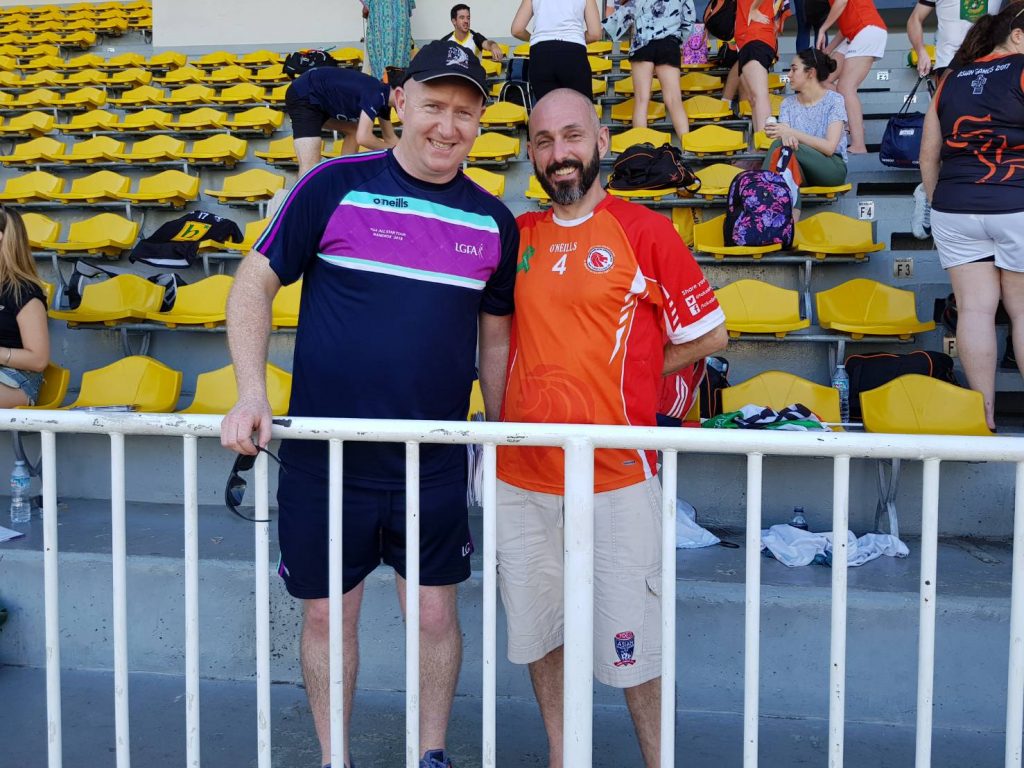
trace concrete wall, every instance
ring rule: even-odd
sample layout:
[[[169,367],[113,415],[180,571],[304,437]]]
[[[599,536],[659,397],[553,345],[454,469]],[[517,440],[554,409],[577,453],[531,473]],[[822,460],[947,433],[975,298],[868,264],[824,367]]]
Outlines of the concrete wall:
[[[276,45],[355,42],[362,37],[361,5],[358,0],[302,0],[300,13],[287,13],[279,0],[222,0],[212,3],[207,0],[154,0],[154,45],[160,47],[195,46]],[[413,35],[417,40],[435,39],[451,30],[450,9],[455,0],[419,0],[412,17]],[[473,9],[473,26],[484,34],[499,39],[508,38],[511,21],[517,7],[516,3],[478,2]],[[0,4],[8,4],[7,0],[0,0]]]

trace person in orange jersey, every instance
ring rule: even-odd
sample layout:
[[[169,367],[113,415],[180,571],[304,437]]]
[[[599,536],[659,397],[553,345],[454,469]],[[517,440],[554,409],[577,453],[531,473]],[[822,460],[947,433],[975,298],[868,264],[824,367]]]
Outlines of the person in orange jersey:
[[[726,347],[724,314],[694,259],[667,218],[644,207],[609,196],[598,181],[600,161],[609,148],[608,128],[598,124],[591,101],[577,92],[561,88],[539,100],[530,118],[528,151],[538,179],[553,200],[550,211],[525,213],[517,219],[521,237],[507,385],[502,416],[506,421],[654,426],[662,375],[682,370],[703,371],[703,358]],[[660,765],[659,732],[661,645],[659,585],[661,565],[661,497],[655,451],[602,449],[595,452],[594,485],[595,570],[594,675],[601,683],[624,689],[647,767]],[[564,459],[561,448],[499,447],[497,533],[499,583],[508,621],[509,660],[528,665],[549,740],[550,766],[562,766],[563,546]]]

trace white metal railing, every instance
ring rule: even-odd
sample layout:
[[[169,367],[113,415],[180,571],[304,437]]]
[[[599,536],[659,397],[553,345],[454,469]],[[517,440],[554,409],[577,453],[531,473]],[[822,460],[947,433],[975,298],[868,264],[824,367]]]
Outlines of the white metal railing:
[[[344,441],[396,441],[407,444],[407,481],[406,766],[417,766],[419,702],[418,687],[419,443],[483,443],[483,554],[482,765],[497,765],[495,726],[496,666],[495,471],[497,445],[561,446],[565,452],[565,643],[574,650],[565,657],[564,762],[567,768],[590,766],[592,745],[593,455],[594,448],[661,449],[664,453],[663,599],[662,765],[674,764],[675,610],[675,572],[674,525],[678,451],[747,456],[746,562],[743,766],[757,766],[760,614],[760,545],[763,457],[767,455],[833,458],[833,532],[848,529],[850,459],[902,459],[923,461],[922,521],[916,767],[930,766],[934,661],[938,494],[941,461],[1011,462],[1016,464],[1005,766],[1021,766],[1024,719],[1024,439],[683,429],[566,425],[306,419],[289,419],[275,425],[274,438],[329,440],[330,592],[341,594],[341,489]],[[56,433],[101,433],[110,435],[116,764],[120,768],[129,766],[129,711],[127,663],[124,440],[129,434],[183,437],[186,637],[186,765],[191,768],[200,766],[199,733],[198,510],[197,438],[219,438],[219,416],[100,415],[77,412],[4,411],[4,429],[42,433],[44,564],[48,744],[49,768],[62,766],[56,473]],[[828,765],[838,768],[843,764],[847,595],[846,536],[837,533],[833,546]],[[258,766],[268,768],[272,764],[269,656],[269,530],[266,522],[255,524],[256,635]],[[343,689],[341,599],[330,600],[330,704],[333,765],[341,765]],[[267,521],[268,503],[267,459],[262,453],[255,464],[255,518]]]

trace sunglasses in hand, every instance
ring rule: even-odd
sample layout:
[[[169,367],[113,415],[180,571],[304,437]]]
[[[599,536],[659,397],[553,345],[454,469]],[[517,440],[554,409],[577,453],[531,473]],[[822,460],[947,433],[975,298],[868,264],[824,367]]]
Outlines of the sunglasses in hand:
[[[261,523],[270,522],[269,518],[261,519],[246,516],[237,509],[241,505],[247,486],[247,481],[239,474],[253,469],[258,453],[264,453],[281,465],[281,460],[272,452],[257,445],[257,454],[250,455],[246,454],[239,454],[234,463],[225,487],[224,498],[225,504],[230,511],[244,520]]]

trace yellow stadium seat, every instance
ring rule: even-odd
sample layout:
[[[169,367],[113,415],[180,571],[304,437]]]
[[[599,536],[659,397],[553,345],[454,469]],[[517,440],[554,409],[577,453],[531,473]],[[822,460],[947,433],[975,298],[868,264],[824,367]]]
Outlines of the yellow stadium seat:
[[[58,108],[66,110],[93,109],[101,107],[105,105],[107,100],[107,94],[102,90],[91,86],[87,86],[65,93],[63,96],[56,104]]]
[[[63,73],[48,69],[34,72],[24,76],[17,87],[36,87],[59,86],[65,83],[66,79]]]
[[[223,250],[245,254],[251,250],[270,222],[270,216],[262,219],[250,222],[244,227],[242,242],[230,242],[204,241],[201,245],[202,250]]]
[[[238,398],[237,385],[233,365],[228,365],[220,369],[200,374],[197,378],[195,395],[191,404],[179,412],[185,414],[226,414],[235,404]],[[268,399],[273,416],[282,416],[287,414],[290,398],[292,377],[290,373],[268,362],[266,366],[266,385]]]
[[[776,117],[779,116],[781,105],[785,97],[780,94],[770,94],[770,104],[771,114]],[[746,117],[752,117],[752,108],[748,100],[741,100],[739,103],[739,115]]]
[[[772,370],[761,373],[745,381],[722,390],[722,407],[725,412],[735,411],[749,404],[772,408],[777,411],[795,403],[803,404],[823,422],[838,425],[840,421],[839,395],[836,389],[818,384],[785,372]]]
[[[22,214],[28,235],[30,245],[33,249],[42,250],[45,242],[56,240],[59,236],[60,226],[58,222],[42,214],[30,212]]]
[[[613,105],[610,111],[610,117],[613,122],[626,123],[632,123],[635,100],[631,98]],[[664,103],[652,100],[648,102],[647,115],[648,122],[653,122],[664,120],[666,116],[666,109]]]
[[[261,49],[244,54],[238,57],[237,61],[240,65],[251,68],[280,65],[282,60],[282,55],[276,52],[265,49]]]
[[[474,380],[471,391],[469,410],[467,416],[467,420],[473,420],[474,414],[484,415],[486,410],[481,388],[479,380]]]
[[[163,75],[153,77],[153,81],[165,85],[173,85],[177,86],[194,83],[201,84],[206,73],[205,70],[192,66],[185,66],[179,68],[170,70]]]
[[[97,64],[96,67],[102,70],[113,71],[117,71],[132,68],[143,68],[146,62],[146,58],[142,54],[131,52],[127,52],[112,57]]]
[[[235,278],[227,275],[213,275],[195,283],[178,287],[174,304],[170,310],[163,312],[158,310],[147,312],[146,319],[174,328],[179,325],[201,325],[209,329],[225,322],[226,302]]]
[[[819,325],[823,328],[850,333],[855,340],[867,335],[894,335],[906,339],[915,333],[933,330],[936,326],[933,321],[924,322],[918,319],[916,313],[916,297],[912,291],[898,289],[873,280],[857,278],[815,295]]]
[[[266,90],[262,86],[250,83],[241,83],[243,84],[234,85],[224,89],[217,94],[212,95],[208,100],[219,104],[235,104],[258,103],[266,101]]]
[[[504,162],[519,155],[520,149],[520,139],[493,132],[482,133],[477,137],[468,155],[469,162],[489,161]]]
[[[76,71],[66,76],[63,83],[66,86],[106,86],[110,81],[110,76],[107,72],[97,69],[89,68]]]
[[[56,39],[60,46],[66,48],[74,48],[80,50],[87,50],[95,45],[98,38],[96,32],[88,30],[79,30],[79,31],[57,36]]]
[[[16,69],[18,65],[16,59],[9,55],[5,54],[0,54],[0,70],[9,71]],[[4,46],[0,46],[1,49]]]
[[[634,92],[634,86],[632,77],[627,77],[614,82],[614,90],[616,95],[633,96]],[[661,93],[661,87],[660,82],[656,78],[652,81],[651,90],[652,93]]]
[[[124,92],[118,97],[112,97],[108,98],[108,103],[119,106],[136,106],[160,104],[164,97],[164,90],[150,85],[143,85],[128,90]]]
[[[592,93],[594,97],[605,95],[607,93],[608,85],[606,80],[602,79],[591,79],[592,89]],[[599,103],[594,106],[600,107]]]
[[[503,175],[491,172],[481,168],[471,167],[464,170],[465,175],[488,192],[497,197],[503,197],[505,186],[505,178]]]
[[[907,55],[908,66],[916,68],[919,58],[917,51],[912,48]],[[931,61],[934,66],[936,58],[936,46],[931,44],[926,44],[925,47]]]
[[[595,56],[588,56],[588,61],[592,75],[600,75],[609,73],[612,68],[612,63],[609,59]]]
[[[760,280],[740,279],[716,290],[715,294],[726,316],[726,328],[730,336],[736,338],[743,333],[773,334],[779,338],[784,338],[786,333],[807,328],[811,321],[800,318],[800,295],[797,291],[785,289]]]
[[[0,155],[0,161],[5,165],[33,165],[62,155],[65,150],[65,144],[47,136],[43,136],[26,142],[15,144],[11,155]]]
[[[513,127],[525,125],[527,121],[527,112],[524,106],[505,101],[499,101],[492,104],[485,109],[480,121],[484,130],[496,127]]]
[[[155,359],[147,356],[133,355],[117,361],[107,366],[83,373],[78,398],[64,409],[112,406],[127,406],[140,412],[169,413],[176,407],[180,392],[183,374],[167,366]]]
[[[204,139],[193,142],[191,149],[183,153],[183,157],[190,162],[211,165],[218,165],[230,168],[246,157],[248,144],[245,140],[226,134],[220,134]]]
[[[723,86],[723,80],[719,77],[700,72],[690,72],[680,77],[680,89],[685,94],[708,93],[722,90]]]
[[[236,113],[225,122],[225,127],[232,131],[257,131],[268,137],[283,124],[284,112],[263,106],[258,106]]]
[[[62,192],[64,187],[64,179],[45,172],[35,171],[9,178],[0,192],[0,202],[7,202],[24,203],[49,199],[52,194]]]
[[[191,62],[195,66],[207,69],[217,68],[237,63],[237,57],[235,54],[223,50],[212,52],[199,57]]]
[[[683,106],[689,120],[719,120],[732,117],[732,111],[729,105],[717,97],[702,95],[697,95],[683,100]]]
[[[51,132],[54,127],[54,120],[51,114],[36,111],[32,111],[11,118],[0,125],[0,135],[7,137],[11,135],[37,137]]]
[[[62,58],[56,55],[38,55],[33,58],[28,59],[20,64],[19,67],[22,71],[35,71],[49,69],[58,69],[64,66],[65,62]]]
[[[164,298],[164,288],[138,275],[132,274],[121,274],[102,281],[85,285],[80,305],[75,310],[50,310],[50,318],[67,321],[70,326],[82,323],[103,323],[111,326],[121,321],[145,319],[148,313],[158,311]]]
[[[210,107],[202,107],[182,114],[176,119],[167,124],[173,130],[186,132],[193,131],[204,131],[222,129],[228,118],[227,113]]]
[[[301,296],[302,279],[283,287],[278,292],[272,304],[272,315],[271,324],[273,328],[296,327],[298,322]]]
[[[777,73],[770,73],[768,75],[768,90],[774,92],[780,92],[785,90],[786,84],[781,75]]]
[[[148,205],[169,205],[174,208],[182,208],[189,202],[196,200],[199,195],[200,179],[178,170],[168,170],[151,176],[141,177],[136,192],[123,192],[120,197],[135,204]]]
[[[117,71],[110,74],[106,84],[115,88],[132,88],[147,85],[152,81],[153,77],[151,72],[142,68],[128,68],[128,69]]]
[[[36,404],[31,406],[17,406],[22,409],[51,410],[59,408],[66,396],[70,381],[70,370],[50,362],[44,370],[42,383],[36,400]]]
[[[258,150],[254,152],[254,155],[264,160],[269,164],[273,165],[277,163],[288,164],[297,164],[297,156],[295,152],[293,138],[287,137],[270,141],[266,150]]]
[[[125,143],[108,136],[98,136],[71,144],[69,150],[49,158],[53,162],[58,162],[70,165],[85,165],[100,162],[112,162],[119,159],[124,150]]]
[[[9,88],[21,88],[23,85],[23,79],[18,75],[9,71],[0,71],[0,87]]]
[[[830,186],[814,186],[800,187],[801,202],[805,203],[811,200],[829,200],[834,199],[838,196],[852,190],[852,184],[848,183],[842,185]]]
[[[986,424],[983,394],[932,377],[916,374],[907,374],[892,380],[881,386],[862,392],[860,398],[865,431],[880,433],[928,434],[987,436],[993,435]]]
[[[753,142],[755,151],[766,151],[770,149],[774,140],[767,136],[767,134],[763,131],[758,131],[754,133]]]
[[[246,68],[238,65],[230,65],[213,70],[201,78],[204,83],[215,85],[233,84],[238,83],[248,82],[250,78],[250,73]]]
[[[765,254],[781,250],[781,244],[774,244],[766,246],[726,246],[724,239],[724,230],[725,216],[721,215],[708,221],[697,223],[694,228],[694,247],[696,251],[711,254],[718,258],[723,258],[728,255],[743,256],[749,256],[755,259],[759,259]]]
[[[105,62],[104,58],[94,53],[85,53],[67,60],[61,67],[65,70],[76,70],[93,68],[97,67]]]
[[[357,66],[361,64],[363,60],[363,53],[361,49],[349,46],[339,48],[331,51],[331,56],[343,66]]]
[[[289,85],[287,83],[270,89],[266,91],[264,101],[270,104],[283,104],[285,100],[285,96]]]
[[[721,163],[715,163],[700,169],[694,173],[701,181],[700,190],[694,194],[710,199],[726,197],[732,181],[743,170],[737,166]]]
[[[172,115],[168,112],[150,108],[127,113],[123,119],[110,127],[115,130],[127,132],[146,132],[152,130],[162,130],[171,128]]]
[[[547,205],[551,202],[550,197],[543,188],[535,175],[531,175],[529,179],[527,187],[524,193],[524,197],[536,201],[542,205]]]
[[[529,42],[525,42],[519,44],[512,49],[512,56],[521,57],[529,57],[529,50],[530,46]]]
[[[164,70],[178,68],[185,65],[187,58],[184,54],[173,50],[169,50],[150,56],[145,62],[144,67],[148,69],[159,70]]]
[[[103,213],[84,220],[74,222],[70,226],[67,241],[43,241],[39,246],[46,250],[52,250],[62,255],[69,253],[85,253],[118,257],[125,251],[132,247],[138,235],[139,225],[121,216],[110,213]]]
[[[680,138],[685,151],[698,155],[721,154],[732,154],[738,151],[744,151],[747,147],[747,143],[742,131],[733,130],[717,125],[706,125],[689,132]]]
[[[161,104],[171,106],[177,106],[195,104],[208,103],[212,101],[215,95],[215,90],[205,85],[191,84],[179,88],[171,89],[169,93],[156,100]]]
[[[482,58],[480,62],[484,70],[485,74],[488,78],[496,77],[500,74],[502,67],[500,63],[490,58]]]
[[[795,227],[794,250],[811,253],[818,259],[823,259],[828,255],[852,255],[858,259],[862,259],[869,253],[880,251],[885,247],[883,243],[873,242],[871,223],[832,212],[823,212],[800,220]]]
[[[586,47],[589,56],[606,56],[611,54],[612,50],[612,42],[605,40],[588,43]]]
[[[56,106],[61,99],[61,95],[51,90],[41,88],[18,94],[10,105],[14,108],[23,108],[52,107]]]
[[[120,161],[135,164],[142,164],[181,160],[186,147],[185,142],[181,140],[168,135],[157,135],[150,138],[135,142],[129,151],[123,151],[117,154],[116,158]]]
[[[648,128],[632,128],[623,132],[612,135],[611,140],[611,153],[616,154],[622,153],[631,146],[644,143],[649,143],[657,147],[671,143],[671,133],[663,132]]]
[[[250,80],[254,83],[265,85],[271,85],[289,81],[284,72],[282,64],[274,64],[258,70],[250,76]]]
[[[678,193],[675,187],[669,187],[658,189],[631,189],[625,190],[608,187],[607,192],[616,197],[629,200],[652,201],[659,201],[667,197],[674,196]]]
[[[509,45],[502,43],[496,43],[503,54],[507,58],[509,54]],[[490,49],[485,49],[482,53],[482,57],[487,58],[491,58],[492,56]]]
[[[130,178],[111,171],[103,170],[73,180],[68,192],[51,192],[46,195],[47,199],[68,203],[89,204],[120,199],[121,193],[126,192],[130,187]]]
[[[270,199],[278,191],[284,189],[285,181],[283,176],[260,169],[252,169],[235,175],[226,177],[223,182],[223,188],[218,190],[204,189],[204,194],[217,198],[220,203],[241,202],[248,202],[252,203]]]

